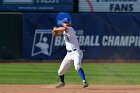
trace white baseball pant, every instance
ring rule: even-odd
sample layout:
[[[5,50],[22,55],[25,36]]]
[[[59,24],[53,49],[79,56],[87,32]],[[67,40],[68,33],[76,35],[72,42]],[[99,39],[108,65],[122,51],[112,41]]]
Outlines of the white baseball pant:
[[[71,52],[67,52],[67,53],[62,62],[58,71],[59,76],[60,75],[63,75],[68,68],[74,63],[74,66],[76,70],[77,70],[81,68],[81,61],[83,57],[83,52],[79,49],[76,50]]]

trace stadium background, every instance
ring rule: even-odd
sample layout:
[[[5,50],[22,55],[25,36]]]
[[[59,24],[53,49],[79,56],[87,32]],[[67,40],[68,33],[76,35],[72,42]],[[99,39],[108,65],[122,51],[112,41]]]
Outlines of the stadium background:
[[[118,1],[90,0],[72,0],[68,1],[62,0],[27,0],[23,1],[17,0],[2,0],[0,3],[0,20],[1,29],[0,27],[1,32],[0,37],[0,58],[3,59],[49,59],[54,60],[63,59],[65,53],[65,49],[64,44],[61,37],[52,37],[49,31],[53,28],[52,27],[57,25],[56,19],[59,13],[69,13],[72,18],[72,25],[77,31],[78,38],[81,48],[84,52],[84,59],[87,60],[140,60],[139,51],[140,41],[139,22],[140,18],[139,11],[139,0],[135,1],[126,1],[120,0],[122,1]],[[45,54],[41,48],[37,43],[45,43],[43,40],[47,39],[48,49],[47,47],[48,54]]]
[[[140,93],[140,78],[139,62],[140,56],[140,14],[140,0],[1,0],[0,3],[0,63],[0,93],[67,93],[132,93]],[[72,25],[74,28],[76,30],[80,46],[84,53],[84,58],[82,65],[85,71],[86,77],[90,85],[87,89],[82,89],[81,81],[74,69],[74,66],[69,69],[66,74],[66,78],[67,86],[61,89],[55,89],[55,85],[58,83],[59,79],[57,75],[57,71],[59,67],[61,61],[66,53],[62,36],[58,37],[54,37],[50,34],[53,27],[61,23],[61,17],[57,16],[61,14],[70,17],[72,21]]]

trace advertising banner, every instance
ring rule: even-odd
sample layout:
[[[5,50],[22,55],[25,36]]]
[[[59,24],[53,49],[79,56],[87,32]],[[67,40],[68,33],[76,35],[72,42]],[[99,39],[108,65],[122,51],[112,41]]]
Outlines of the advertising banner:
[[[82,12],[140,12],[140,0],[79,0],[79,11]]]
[[[135,14],[103,13],[78,13],[80,14],[71,13],[72,27],[75,29],[80,46],[84,54],[84,59],[130,59],[128,60],[135,59],[140,59],[140,26],[139,27],[140,21],[140,16],[139,14]],[[28,13],[23,15],[23,57],[26,58],[35,58],[56,59],[62,59],[65,55],[66,53],[65,44],[63,40],[63,36],[56,37],[52,36],[51,32],[52,28],[56,25],[56,20],[57,14],[53,13],[41,13],[43,14],[37,13]]]
[[[54,26],[56,26],[56,22],[55,17],[56,19],[57,14],[53,13],[25,13],[23,16],[23,58],[38,58],[55,59],[59,59],[63,57],[66,52],[64,45],[63,47],[57,44],[58,43],[59,43],[53,35],[52,37],[51,31]]]
[[[73,11],[73,0],[1,0],[0,3],[0,11]]]

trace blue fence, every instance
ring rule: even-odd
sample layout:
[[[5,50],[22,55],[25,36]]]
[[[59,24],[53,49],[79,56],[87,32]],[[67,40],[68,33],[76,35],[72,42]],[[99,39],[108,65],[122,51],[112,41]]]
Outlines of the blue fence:
[[[136,59],[140,59],[140,14],[118,13],[71,13],[72,22],[72,26],[75,30],[76,31],[78,40],[82,50],[84,51],[84,59],[127,59],[131,60]],[[58,37],[52,37],[51,32],[52,28],[56,25],[56,21],[57,13],[24,13],[23,16],[23,58],[34,58],[55,59],[61,59],[65,56],[66,50],[64,44],[63,38],[62,36]]]

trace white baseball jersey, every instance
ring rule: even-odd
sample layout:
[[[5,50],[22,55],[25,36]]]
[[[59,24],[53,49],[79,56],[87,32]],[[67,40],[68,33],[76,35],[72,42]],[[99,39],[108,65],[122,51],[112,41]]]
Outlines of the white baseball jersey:
[[[66,44],[66,49],[69,50],[79,49],[79,44],[77,38],[76,33],[72,27],[68,27],[67,26],[68,30],[63,32],[65,44]]]

